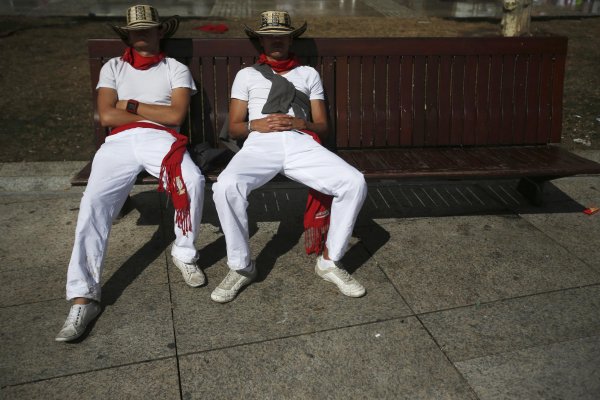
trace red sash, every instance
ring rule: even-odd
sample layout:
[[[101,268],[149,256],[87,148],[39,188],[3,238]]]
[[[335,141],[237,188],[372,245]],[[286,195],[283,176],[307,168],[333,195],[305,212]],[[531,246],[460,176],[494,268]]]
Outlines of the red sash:
[[[172,145],[169,151],[162,160],[160,171],[158,192],[166,191],[171,198],[175,209],[177,226],[181,229],[184,235],[191,231],[190,202],[187,193],[187,189],[182,177],[181,164],[185,152],[188,139],[174,130],[163,126],[147,122],[135,122],[122,125],[111,130],[111,135],[133,128],[145,128],[161,130],[165,131],[172,135],[176,140]]]

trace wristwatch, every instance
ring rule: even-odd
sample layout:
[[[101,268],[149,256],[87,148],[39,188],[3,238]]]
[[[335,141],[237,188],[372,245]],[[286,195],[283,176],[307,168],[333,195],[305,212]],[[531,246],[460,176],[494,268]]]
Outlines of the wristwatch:
[[[138,106],[139,106],[139,102],[135,100],[131,100],[131,99],[127,101],[126,110],[128,112],[133,114],[137,114]]]
[[[251,123],[253,121],[249,120],[247,126],[248,132],[252,132]]]

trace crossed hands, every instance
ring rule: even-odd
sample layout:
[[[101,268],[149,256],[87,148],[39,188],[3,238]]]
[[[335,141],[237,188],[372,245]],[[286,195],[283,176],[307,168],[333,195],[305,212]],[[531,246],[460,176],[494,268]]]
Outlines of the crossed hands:
[[[285,114],[271,114],[266,117],[259,119],[252,120],[251,124],[252,130],[264,133],[267,132],[274,132],[287,131],[295,129],[307,129],[306,121],[300,118],[298,118]]]

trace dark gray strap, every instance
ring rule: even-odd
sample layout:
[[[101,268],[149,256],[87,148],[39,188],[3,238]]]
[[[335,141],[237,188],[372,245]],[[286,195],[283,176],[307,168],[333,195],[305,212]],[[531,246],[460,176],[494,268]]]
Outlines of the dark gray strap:
[[[281,75],[273,73],[272,68],[265,64],[256,64],[252,67],[262,74],[264,77],[272,82],[272,86],[265,104],[262,110],[263,114],[281,113],[286,114],[291,106],[296,117],[311,120],[311,115],[310,100],[308,96],[302,92],[298,91],[291,82]]]

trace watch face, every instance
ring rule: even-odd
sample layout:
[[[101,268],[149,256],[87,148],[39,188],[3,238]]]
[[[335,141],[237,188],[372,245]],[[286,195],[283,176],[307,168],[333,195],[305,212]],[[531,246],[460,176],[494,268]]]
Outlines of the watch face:
[[[137,105],[136,103],[132,101],[128,101],[126,108],[127,111],[131,113],[136,113],[137,111]]]

